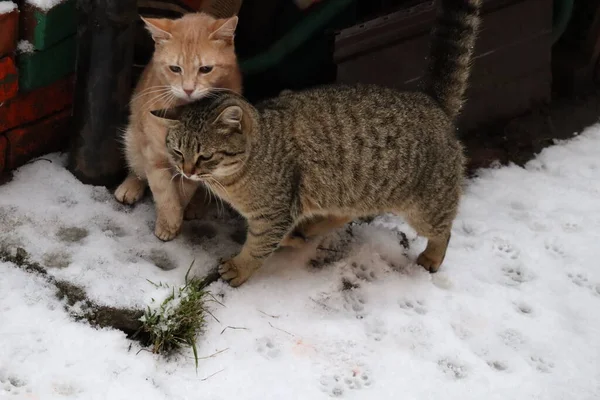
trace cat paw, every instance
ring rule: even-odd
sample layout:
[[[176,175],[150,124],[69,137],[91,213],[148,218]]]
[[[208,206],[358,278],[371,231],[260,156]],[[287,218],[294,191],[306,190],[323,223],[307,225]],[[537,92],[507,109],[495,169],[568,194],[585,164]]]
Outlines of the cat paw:
[[[131,205],[135,203],[141,199],[144,193],[146,187],[146,183],[134,177],[128,177],[116,190],[114,194],[115,198],[121,203]]]
[[[228,282],[231,287],[237,287],[243,284],[252,275],[252,271],[247,268],[240,267],[234,263],[233,258],[220,264],[218,271],[222,279]]]
[[[439,269],[442,262],[442,260],[436,259],[434,259],[427,255],[423,252],[418,256],[417,260],[417,264],[421,266],[431,273],[436,273]]]
[[[200,219],[206,215],[208,210],[208,206],[204,204],[189,204],[184,213],[184,220],[196,220]]]
[[[307,244],[307,243],[309,239],[302,235],[301,233],[294,231],[286,236],[282,241],[279,246],[283,247],[300,248]]]
[[[181,223],[177,224],[168,223],[167,221],[162,220],[158,219],[155,225],[155,236],[159,239],[163,241],[169,241],[173,239],[177,236],[179,232],[181,227]]]

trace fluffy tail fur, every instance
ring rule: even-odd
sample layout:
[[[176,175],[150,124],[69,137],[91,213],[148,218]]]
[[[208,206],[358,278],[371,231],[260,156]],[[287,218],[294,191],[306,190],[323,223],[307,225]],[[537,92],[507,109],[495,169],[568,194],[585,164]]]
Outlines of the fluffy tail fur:
[[[470,73],[470,66],[476,38],[480,21],[479,14],[482,0],[441,0],[442,7],[433,34],[433,40],[430,55],[430,61],[427,92],[437,100],[450,118],[454,120],[458,115],[464,103],[464,97]]]

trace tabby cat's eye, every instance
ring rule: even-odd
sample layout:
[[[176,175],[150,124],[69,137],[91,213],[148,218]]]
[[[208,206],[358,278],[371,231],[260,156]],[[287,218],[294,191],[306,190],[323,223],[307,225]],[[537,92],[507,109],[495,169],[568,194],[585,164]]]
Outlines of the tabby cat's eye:
[[[199,68],[199,72],[205,74],[209,73],[213,70],[213,66],[202,66]]]
[[[183,158],[183,155],[181,151],[174,149],[173,148],[173,152],[176,153],[174,154],[181,158]]]
[[[173,72],[176,73],[180,73],[182,71],[181,67],[175,65],[171,65],[170,67],[169,65],[169,69]]]
[[[198,157],[198,161],[207,161],[213,158],[214,156],[214,154],[211,154],[207,155],[199,155]]]

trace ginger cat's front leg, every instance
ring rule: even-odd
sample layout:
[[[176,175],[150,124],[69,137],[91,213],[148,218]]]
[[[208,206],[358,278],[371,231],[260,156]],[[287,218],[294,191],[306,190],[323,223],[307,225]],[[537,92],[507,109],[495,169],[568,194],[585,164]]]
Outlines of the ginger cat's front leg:
[[[114,194],[115,198],[120,202],[124,204],[132,205],[141,199],[147,186],[147,183],[138,178],[134,173],[130,173],[127,177],[119,186],[116,190]]]
[[[154,169],[147,172],[148,182],[154,198],[157,219],[155,225],[155,234],[160,240],[169,241],[176,237],[180,230],[183,220],[183,208],[180,197],[170,170],[160,169]]]
[[[222,263],[219,267],[219,272],[222,278],[234,287],[240,286],[255,272],[260,268],[265,260],[276,250],[280,243],[293,225],[290,216],[282,215],[274,220],[266,220],[262,218],[248,220],[248,230],[246,242],[238,255],[233,258]]]

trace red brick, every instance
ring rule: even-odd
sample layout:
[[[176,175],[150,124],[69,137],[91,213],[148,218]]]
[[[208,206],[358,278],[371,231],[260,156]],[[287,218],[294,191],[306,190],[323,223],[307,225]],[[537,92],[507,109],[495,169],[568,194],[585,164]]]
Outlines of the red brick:
[[[6,159],[8,143],[6,137],[2,136],[0,136],[0,174],[1,176],[5,168],[6,163]]]
[[[16,9],[10,13],[0,14],[0,32],[2,33],[0,36],[0,57],[11,54],[16,50],[18,33],[19,11]]]
[[[18,91],[18,74],[13,58],[8,56],[0,59],[0,102],[4,101],[15,96]]]
[[[64,148],[68,143],[71,109],[69,108],[42,120],[27,126],[14,129],[5,133],[8,143],[7,160],[6,164],[9,169],[14,169],[24,164],[32,158],[51,152],[57,151]]]
[[[70,76],[51,85],[30,92],[18,94],[15,98],[9,100],[0,106],[0,133],[16,127],[22,125],[35,121],[66,108],[72,104],[74,85],[74,76]]]

